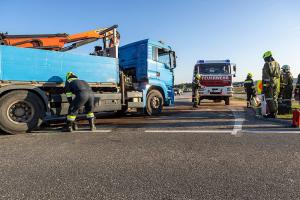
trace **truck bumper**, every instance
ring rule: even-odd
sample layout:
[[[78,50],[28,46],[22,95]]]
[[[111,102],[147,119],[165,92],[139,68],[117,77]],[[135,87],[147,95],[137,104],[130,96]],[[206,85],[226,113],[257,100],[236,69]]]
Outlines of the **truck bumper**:
[[[233,87],[231,86],[226,86],[224,87],[205,87],[200,89],[199,93],[201,97],[232,97],[233,95]]]

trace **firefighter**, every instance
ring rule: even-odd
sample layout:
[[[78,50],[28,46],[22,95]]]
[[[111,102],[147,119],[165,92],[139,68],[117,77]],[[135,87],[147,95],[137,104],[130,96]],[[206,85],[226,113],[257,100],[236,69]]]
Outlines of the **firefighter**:
[[[246,80],[244,82],[244,88],[247,95],[247,108],[250,108],[251,106],[251,99],[256,97],[256,92],[253,79],[251,78],[253,77],[252,73],[248,73]]]
[[[276,118],[277,113],[278,109],[278,103],[277,101],[280,89],[280,67],[279,63],[275,61],[272,55],[272,51],[268,51],[264,53],[263,58],[265,62],[262,72],[263,90],[269,111],[269,113],[264,117],[272,118]]]
[[[300,104],[300,75],[299,73],[298,77],[295,89],[294,94],[294,98],[299,101]]]
[[[290,67],[289,65],[286,65],[282,66],[282,72],[280,76],[280,94],[279,98],[281,102],[282,105],[284,105],[285,111],[282,112],[285,113],[290,113],[291,111],[291,104],[293,89],[293,77],[290,71]]]
[[[200,101],[200,97],[199,90],[201,86],[200,83],[201,79],[201,75],[197,73],[197,75],[196,73],[192,84],[193,90],[193,106],[194,108],[198,108],[199,107],[198,105]]]
[[[94,96],[92,90],[86,81],[80,80],[78,78],[74,73],[70,72],[68,72],[66,76],[65,90],[68,100],[70,104],[67,117],[67,123],[65,129],[64,127],[64,131],[71,132],[75,129],[77,129],[76,122],[75,124],[76,116],[80,108],[83,106],[85,107],[86,116],[89,122],[90,130],[92,131],[96,130],[96,128],[94,124],[94,115],[93,111],[94,103]],[[74,93],[75,97],[72,101],[72,96]]]

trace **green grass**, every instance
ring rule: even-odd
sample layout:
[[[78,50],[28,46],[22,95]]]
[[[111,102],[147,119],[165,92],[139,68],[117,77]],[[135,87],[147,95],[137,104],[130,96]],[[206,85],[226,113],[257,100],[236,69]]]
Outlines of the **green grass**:
[[[244,87],[234,87],[233,89],[235,94],[245,94]]]
[[[299,102],[294,102],[292,108],[295,109],[300,109],[300,106]]]

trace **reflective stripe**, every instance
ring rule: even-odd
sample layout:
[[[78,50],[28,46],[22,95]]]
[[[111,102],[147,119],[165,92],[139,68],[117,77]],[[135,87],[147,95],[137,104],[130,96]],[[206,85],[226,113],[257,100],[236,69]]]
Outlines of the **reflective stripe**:
[[[73,80],[77,80],[79,78],[71,78],[67,80],[69,83],[73,81]]]
[[[266,98],[266,100],[273,100],[273,98]]]
[[[92,112],[88,112],[90,113],[87,113],[86,117],[89,118],[94,118],[94,113]]]
[[[297,83],[296,86],[300,86],[300,84]]]
[[[254,81],[243,81],[246,83],[252,83]]]
[[[72,97],[73,93],[71,92],[67,92],[66,95],[68,97]]]
[[[291,99],[282,99],[282,101],[291,101]]]
[[[265,79],[262,81],[270,82],[270,79]]]
[[[76,119],[76,115],[67,115],[67,120],[70,121],[75,121]]]

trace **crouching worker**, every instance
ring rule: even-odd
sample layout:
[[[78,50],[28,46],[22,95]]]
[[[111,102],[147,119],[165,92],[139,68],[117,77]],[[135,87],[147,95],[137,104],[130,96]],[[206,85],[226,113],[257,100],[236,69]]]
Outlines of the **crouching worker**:
[[[96,130],[96,128],[94,124],[94,115],[93,111],[94,103],[94,97],[92,89],[90,87],[86,81],[80,80],[78,78],[74,73],[70,72],[68,72],[66,76],[65,90],[68,100],[69,104],[70,102],[67,118],[67,123],[63,130],[63,131],[68,132],[72,132],[72,131],[77,129],[76,122],[75,124],[76,116],[80,108],[84,106],[86,114],[86,116],[89,122],[90,130],[92,131]],[[72,99],[72,95],[76,95],[74,99]]]

